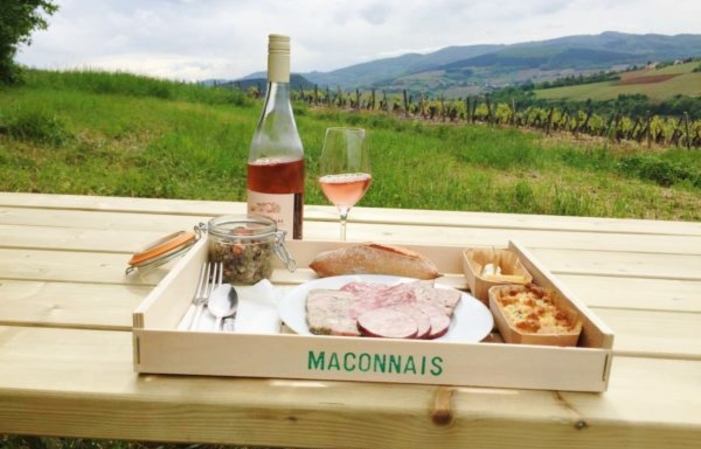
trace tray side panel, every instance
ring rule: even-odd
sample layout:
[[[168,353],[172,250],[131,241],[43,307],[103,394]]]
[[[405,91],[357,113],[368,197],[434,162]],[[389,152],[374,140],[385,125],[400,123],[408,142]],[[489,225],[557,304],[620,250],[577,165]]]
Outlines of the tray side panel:
[[[133,312],[134,328],[145,328],[174,329],[184,314],[192,300],[202,265],[207,259],[207,238],[201,238],[137,307]]]
[[[606,375],[607,351],[583,348],[547,348],[525,345],[439,343],[418,341],[287,335],[261,335],[139,330],[135,332],[140,350],[139,362],[134,366],[140,373],[169,373],[191,375],[215,375],[228,376],[407,383],[599,392],[606,390]]]
[[[612,332],[605,323],[601,320],[563,284],[556,279],[554,275],[535,258],[531,252],[517,242],[511,241],[509,244],[509,248],[516,252],[519,256],[523,265],[527,268],[533,277],[536,285],[554,290],[562,297],[560,298],[579,312],[582,319],[582,334],[580,338],[580,346],[595,348],[612,349],[614,336]]]

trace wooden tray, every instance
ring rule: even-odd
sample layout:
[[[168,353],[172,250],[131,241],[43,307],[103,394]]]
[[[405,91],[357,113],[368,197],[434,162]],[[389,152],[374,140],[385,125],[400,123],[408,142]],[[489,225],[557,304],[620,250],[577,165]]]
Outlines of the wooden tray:
[[[536,284],[553,289],[568,300],[581,316],[583,330],[577,347],[566,348],[523,344],[505,344],[496,332],[480,343],[470,343],[299,335],[287,333],[283,325],[280,334],[268,335],[178,331],[176,327],[190,304],[201,266],[207,257],[206,238],[202,238],[171,270],[133,312],[134,370],[140,373],[150,373],[383,382],[601,392],[607,389],[612,359],[613,332],[522,246],[512,240],[507,248],[516,252]],[[280,266],[275,269],[271,281],[278,287],[289,287],[317,278],[307,265],[321,251],[343,247],[352,243],[316,241],[291,241],[286,244],[300,267],[292,274]],[[464,247],[404,245],[431,258],[444,276],[437,281],[461,289],[469,289],[462,269]],[[361,358],[394,357],[392,367],[355,363]],[[319,363],[323,358],[340,363]]]

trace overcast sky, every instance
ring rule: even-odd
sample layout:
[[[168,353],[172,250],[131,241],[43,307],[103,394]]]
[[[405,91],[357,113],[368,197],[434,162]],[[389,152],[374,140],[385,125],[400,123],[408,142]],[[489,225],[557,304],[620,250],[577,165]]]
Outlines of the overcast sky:
[[[180,80],[199,80],[213,78],[235,79],[265,69],[268,33],[288,34],[292,40],[292,72],[328,71],[367,61],[413,52],[424,53],[452,45],[495,44],[534,41],[576,34],[596,34],[605,31],[670,34],[701,33],[701,0],[282,0],[57,0],[60,10],[49,19],[49,30],[34,32],[32,46],[21,48],[16,60],[31,67],[51,69],[87,69],[118,70]]]

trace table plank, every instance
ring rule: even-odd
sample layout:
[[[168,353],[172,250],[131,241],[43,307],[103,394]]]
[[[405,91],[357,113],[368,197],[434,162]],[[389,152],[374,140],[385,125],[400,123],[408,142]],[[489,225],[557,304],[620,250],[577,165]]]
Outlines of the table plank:
[[[92,249],[111,251],[135,251],[152,241],[166,234],[180,230],[189,230],[199,223],[206,223],[212,216],[169,214],[146,215],[142,213],[84,211],[80,210],[11,208],[0,208],[0,237],[5,245],[13,247],[30,247]],[[382,235],[382,242],[409,243],[451,242],[464,246],[506,246],[509,240],[517,240],[529,248],[543,248],[656,253],[698,255],[701,250],[701,236],[671,235],[667,233],[651,234],[642,239],[639,234],[607,233],[588,231],[553,231],[536,228],[520,229],[496,228],[505,221],[497,221],[488,227],[442,226],[439,234],[433,226],[399,223],[355,222],[352,217],[349,226],[349,240],[364,241],[377,239],[377,235]],[[313,236],[315,240],[338,240],[338,223],[326,221],[306,221],[305,226],[306,235]],[[27,226],[31,226],[35,232],[27,233]]]
[[[0,382],[0,432],[166,441],[206,441],[226,444],[281,445],[315,447],[388,447],[417,448],[434,447],[439,441],[442,448],[473,446],[482,447],[582,447],[692,447],[701,437],[698,419],[701,414],[701,362],[620,357],[614,358],[609,391],[603,394],[574,393],[340,382],[305,382],[290,380],[138,375],[131,371],[131,335],[123,332],[0,327],[0,366],[4,366]]]
[[[79,252],[67,251],[47,251],[32,249],[0,249],[0,278],[20,280],[95,283],[122,285],[155,285],[161,280],[176,261],[174,260],[167,264],[148,271],[141,271],[133,275],[126,275],[125,270],[128,266],[129,257],[124,254]]]
[[[0,205],[27,208],[56,209],[65,209],[94,211],[139,212],[147,215],[170,214],[177,213],[181,215],[218,215],[232,213],[246,213],[246,204],[239,202],[172,199],[83,195],[76,195],[41,193],[5,192],[0,192]]]
[[[650,278],[701,281],[701,254],[662,254],[611,252],[597,251],[579,251],[557,250],[542,248],[535,248],[531,251],[545,266],[550,268],[553,272],[582,275],[607,276],[622,278]],[[632,279],[631,284],[636,281]]]
[[[151,290],[152,286],[126,285],[111,285],[86,283],[12,280],[2,280],[0,284],[0,323],[5,324],[106,329],[117,329],[131,332],[132,324],[132,312]]]
[[[361,222],[384,223],[390,215],[393,222],[432,226],[447,226],[492,227],[514,229],[536,229],[601,232],[606,233],[615,232],[645,234],[693,235],[701,237],[701,222],[668,221],[635,219],[620,220],[612,218],[549,216],[542,215],[447,211],[437,210],[427,214],[423,211],[408,209],[371,208],[362,206],[353,208],[352,219]],[[240,202],[116,197],[0,192],[0,205],[15,207],[29,207],[86,210],[136,212],[152,215],[177,213],[183,215],[219,215],[231,213],[245,213],[245,204]],[[333,206],[306,204],[305,209],[305,220],[318,221],[337,221],[337,215]]]
[[[696,313],[701,312],[701,282],[675,279],[643,278],[619,278],[615,277],[557,273],[557,277],[580,299],[591,307],[602,308],[616,308],[686,312]]]
[[[632,355],[638,357],[658,357],[701,360],[701,314],[662,312],[653,312],[634,310],[608,309],[595,309],[594,312],[611,328],[615,336],[614,351],[616,355]]]

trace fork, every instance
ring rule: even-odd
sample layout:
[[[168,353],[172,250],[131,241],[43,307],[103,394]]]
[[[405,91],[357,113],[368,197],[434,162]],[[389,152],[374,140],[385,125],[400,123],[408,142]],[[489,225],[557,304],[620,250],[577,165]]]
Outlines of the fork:
[[[196,289],[195,295],[193,299],[193,303],[196,308],[194,316],[190,325],[189,330],[196,330],[199,319],[209,297],[216,287],[222,283],[223,273],[223,265],[221,262],[217,263],[209,263],[205,262],[201,268],[200,275]],[[210,283],[210,276],[212,280]]]

